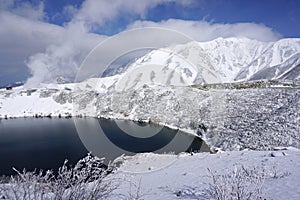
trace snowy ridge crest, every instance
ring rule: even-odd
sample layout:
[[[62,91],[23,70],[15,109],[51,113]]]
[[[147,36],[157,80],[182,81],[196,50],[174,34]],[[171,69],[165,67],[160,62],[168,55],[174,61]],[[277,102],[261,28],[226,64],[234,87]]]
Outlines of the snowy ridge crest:
[[[192,42],[181,45],[177,45],[162,49],[154,50],[139,59],[129,67],[125,73],[143,66],[158,65],[162,65],[161,70],[153,72],[148,69],[144,68],[141,73],[150,76],[157,73],[172,75],[174,69],[180,72],[181,76],[186,76],[186,79],[189,84],[218,83],[224,83],[240,81],[267,79],[268,80],[273,79],[288,80],[299,79],[300,75],[299,59],[300,55],[300,39],[283,39],[276,42],[262,42],[245,38],[217,38],[216,40],[205,42]],[[177,83],[181,81],[169,80],[169,83]],[[286,75],[292,70],[293,75]],[[133,79],[138,79],[136,74],[135,78],[131,77]]]

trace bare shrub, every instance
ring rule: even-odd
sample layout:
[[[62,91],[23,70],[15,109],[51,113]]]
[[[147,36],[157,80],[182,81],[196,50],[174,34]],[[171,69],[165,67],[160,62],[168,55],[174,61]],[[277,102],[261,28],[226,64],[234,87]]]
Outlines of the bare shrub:
[[[255,200],[262,199],[262,187],[265,179],[268,175],[266,171],[262,168],[256,167],[250,169],[243,166],[235,166],[234,170],[227,170],[225,174],[218,175],[217,172],[208,169],[211,180],[212,180],[206,192],[208,193],[209,199],[222,200],[250,200],[248,199]]]
[[[129,190],[128,195],[126,199],[131,200],[143,200],[145,195],[142,191],[141,184],[141,178],[138,183],[135,183],[131,181],[129,182],[130,186],[129,184]]]

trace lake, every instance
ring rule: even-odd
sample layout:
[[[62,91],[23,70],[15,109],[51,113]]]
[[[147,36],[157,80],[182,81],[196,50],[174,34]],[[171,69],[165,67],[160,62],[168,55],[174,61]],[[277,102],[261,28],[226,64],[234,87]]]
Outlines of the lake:
[[[69,164],[74,164],[80,159],[86,156],[88,152],[99,157],[105,157],[107,162],[123,154],[128,155],[133,155],[140,152],[144,152],[167,153],[172,152],[177,153],[195,151],[209,151],[207,145],[200,139],[185,133],[162,126],[150,123],[145,123],[122,120],[116,120],[89,118],[73,118],[69,119],[63,118],[15,118],[17,119],[0,120],[0,175],[9,175],[14,173],[12,166],[21,171],[24,167],[28,170],[41,169],[51,169],[55,171],[62,165],[65,159],[68,159]]]

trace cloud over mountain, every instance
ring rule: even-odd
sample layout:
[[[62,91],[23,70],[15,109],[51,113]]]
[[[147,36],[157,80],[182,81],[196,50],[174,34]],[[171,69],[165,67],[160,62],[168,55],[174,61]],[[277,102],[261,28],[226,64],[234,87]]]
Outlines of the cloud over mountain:
[[[70,14],[71,19],[62,26],[52,24],[47,21],[47,14],[44,9],[44,4],[22,3],[12,0],[1,1],[0,8],[1,8],[0,19],[1,23],[0,32],[0,42],[1,46],[0,51],[2,77],[0,77],[2,81],[7,77],[12,76],[21,76],[23,79],[29,77],[29,71],[32,76],[27,81],[27,86],[36,86],[40,83],[45,82],[55,82],[59,79],[73,81],[77,71],[81,63],[90,50],[100,42],[107,38],[108,36],[97,34],[97,30],[103,28],[104,24],[112,22],[117,18],[129,15],[135,15],[140,19],[127,26],[127,30],[135,28],[151,27],[166,28],[178,31],[183,33],[197,41],[208,41],[220,37],[246,37],[262,41],[274,41],[279,39],[280,35],[265,25],[253,23],[242,23],[230,24],[212,23],[205,21],[199,21],[172,19],[155,22],[143,20],[151,8],[160,5],[171,4],[181,4],[181,6],[187,6],[192,5],[193,1],[153,0],[149,1],[143,0],[138,2],[133,0],[125,1],[118,0],[114,1],[102,0],[104,1],[88,0],[84,1],[79,8],[70,5],[66,6],[64,10]]]

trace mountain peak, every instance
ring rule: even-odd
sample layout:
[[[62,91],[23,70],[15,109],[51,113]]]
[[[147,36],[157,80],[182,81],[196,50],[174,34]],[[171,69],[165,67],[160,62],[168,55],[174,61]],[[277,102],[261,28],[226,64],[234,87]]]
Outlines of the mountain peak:
[[[186,44],[176,45],[152,51],[139,59],[128,68],[131,69],[146,65],[160,65],[162,69],[172,66],[183,76],[183,71],[188,71],[193,72],[193,84],[205,83],[243,81],[252,80],[256,77],[264,79],[275,79],[281,77],[299,77],[299,75],[287,76],[282,75],[286,73],[285,69],[288,70],[294,69],[292,73],[300,73],[296,70],[300,54],[300,38],[287,38],[279,40],[275,42],[264,42],[243,37],[233,38],[218,38],[214,40],[205,42],[191,42]],[[277,70],[277,74],[272,72]],[[267,73],[268,69],[272,71]],[[172,70],[168,73],[173,73]],[[263,74],[267,75],[264,78]]]

